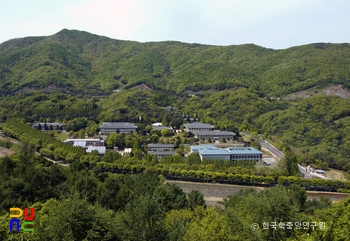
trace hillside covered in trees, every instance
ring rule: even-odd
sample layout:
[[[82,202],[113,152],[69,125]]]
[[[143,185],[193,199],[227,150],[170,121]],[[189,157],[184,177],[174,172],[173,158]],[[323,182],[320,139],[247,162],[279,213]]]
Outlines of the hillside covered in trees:
[[[259,134],[275,143],[284,151],[291,150],[299,155],[299,162],[323,164],[323,168],[328,166],[350,172],[350,148],[347,131],[350,127],[349,117],[350,113],[349,100],[342,96],[321,94],[323,88],[340,84],[346,90],[350,85],[349,67],[350,59],[350,45],[318,43],[281,50],[268,49],[253,45],[225,46],[214,46],[182,43],[173,41],[163,42],[141,43],[130,41],[115,40],[80,31],[64,29],[56,34],[46,37],[32,37],[10,40],[0,44],[0,122],[4,122],[9,117],[21,117],[25,122],[46,121],[61,121],[75,131],[86,128],[91,121],[96,125],[105,121],[125,121],[138,122],[141,115],[143,126],[161,120],[166,114],[170,125],[179,128],[183,121],[182,115],[198,117],[200,121],[209,123],[222,130],[247,131],[255,135]],[[286,95],[309,89],[311,94],[309,98],[285,99]],[[164,111],[164,106],[176,106],[178,113]]]
[[[31,37],[6,41],[0,45],[0,94],[5,95],[37,89],[48,91],[58,90],[72,93],[109,92],[119,88],[128,88],[143,83],[154,89],[175,91],[179,93],[187,91],[235,89],[245,87],[263,94],[281,97],[289,93],[316,86],[320,87],[338,84],[348,87],[350,78],[348,67],[350,63],[350,44],[334,44],[318,43],[281,50],[268,49],[251,44],[235,46],[214,46],[176,42],[175,41],[142,43],[130,41],[115,40],[80,31],[64,29],[56,34],[46,37]]]
[[[341,85],[346,93],[350,87],[350,44],[334,44],[318,43],[281,50],[268,49],[251,44],[235,46],[213,46],[170,41],[149,43],[115,40],[79,31],[65,29],[49,37],[32,37],[10,40],[0,44],[0,127],[3,135],[10,139],[0,140],[0,146],[13,150],[15,154],[0,159],[0,240],[249,240],[347,240],[349,236],[349,198],[333,205],[329,199],[306,200],[306,190],[349,190],[350,182],[318,179],[305,179],[298,176],[296,162],[324,168],[332,167],[350,173],[350,98],[325,93],[325,89]],[[151,123],[158,121],[181,130],[190,117],[211,124],[217,129],[251,133],[251,145],[259,145],[253,137],[267,138],[287,154],[276,171],[267,167],[254,169],[256,163],[201,160],[197,154],[184,157],[185,145],[193,143],[194,139],[189,133],[169,137],[166,133],[152,131]],[[109,121],[133,122],[140,128],[136,134],[112,134],[106,139],[107,148],[119,147],[133,148],[132,154],[123,156],[109,149],[102,158],[96,151],[87,154],[82,148],[62,143],[56,136],[62,134],[59,130],[42,131],[31,128],[30,122],[61,122],[70,135],[82,138],[95,136],[101,123]],[[251,190],[227,197],[221,204],[222,208],[206,207],[202,194],[195,191],[186,194],[178,187],[164,182],[169,177],[208,182],[221,182],[242,185],[256,185],[266,187],[261,193]],[[9,233],[9,207],[35,207],[35,232]],[[158,160],[154,155],[143,154],[145,145],[167,140],[177,146],[175,155]],[[302,224],[303,228],[262,228],[265,222]],[[300,91],[309,91],[310,95],[297,98],[285,98]],[[67,166],[53,165],[54,160],[66,162]],[[314,227],[304,228],[307,223],[316,223]],[[254,224],[260,225],[257,230],[252,229]]]

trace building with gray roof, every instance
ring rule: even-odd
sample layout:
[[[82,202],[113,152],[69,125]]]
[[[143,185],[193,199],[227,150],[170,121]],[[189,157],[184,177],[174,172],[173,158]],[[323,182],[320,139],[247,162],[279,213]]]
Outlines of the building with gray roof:
[[[229,160],[233,161],[238,160],[252,160],[257,161],[261,160],[262,156],[262,152],[252,147],[237,147],[219,148],[215,146],[209,145],[201,145],[197,146],[191,146],[191,152],[198,152],[202,161],[205,158],[210,159],[225,160]]]
[[[111,133],[131,133],[136,132],[138,128],[134,123],[124,122],[105,122],[107,123],[103,123],[99,128],[101,133],[107,135]]]
[[[184,124],[185,130],[188,132],[196,133],[198,132],[213,131],[214,129],[214,127],[212,125],[203,123],[195,122],[196,123],[192,123]]]

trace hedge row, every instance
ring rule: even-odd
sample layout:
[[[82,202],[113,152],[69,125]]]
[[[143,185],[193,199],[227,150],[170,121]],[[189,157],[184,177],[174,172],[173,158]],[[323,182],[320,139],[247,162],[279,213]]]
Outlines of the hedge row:
[[[263,176],[244,174],[237,174],[222,172],[216,172],[201,170],[185,170],[180,168],[164,167],[162,168],[158,167],[133,164],[121,164],[100,162],[93,168],[97,171],[103,171],[125,173],[152,173],[165,176],[170,179],[178,179],[199,181],[208,182],[226,182],[244,185],[250,185],[269,186],[278,184],[281,185],[288,186],[292,184],[297,184],[304,187],[309,190],[318,190],[333,191],[350,190],[350,181],[331,180],[314,178],[312,179],[308,179],[292,176],[282,176],[278,177],[277,182],[272,176]]]

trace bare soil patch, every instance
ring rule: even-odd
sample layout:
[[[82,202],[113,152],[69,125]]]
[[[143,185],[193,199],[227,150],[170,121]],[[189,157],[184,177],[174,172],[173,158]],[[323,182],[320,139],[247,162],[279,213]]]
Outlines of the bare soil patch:
[[[325,176],[331,178],[332,180],[336,180],[347,181],[347,179],[342,172],[336,170],[330,169],[330,170],[325,172]]]
[[[346,89],[344,89],[342,85],[338,84],[340,85],[335,86],[331,86],[320,90],[321,89],[312,88],[305,90],[292,93],[289,94],[285,97],[281,99],[286,100],[291,100],[300,98],[302,99],[307,98],[313,95],[325,94],[326,95],[337,95],[341,97],[342,98],[346,99],[350,98],[350,91]]]
[[[9,149],[2,147],[0,147],[0,157],[9,156],[13,154],[14,152]]]

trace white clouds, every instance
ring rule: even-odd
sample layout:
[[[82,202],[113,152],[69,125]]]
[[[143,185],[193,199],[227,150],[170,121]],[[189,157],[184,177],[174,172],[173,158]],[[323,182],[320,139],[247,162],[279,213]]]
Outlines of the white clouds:
[[[94,33],[106,34],[111,36],[120,36],[120,38],[131,36],[141,29],[143,23],[142,21],[145,17],[141,6],[138,1],[132,0],[125,1],[121,0],[101,0],[95,1],[82,2],[69,7],[67,10],[67,16],[68,14],[70,28],[83,29],[91,32],[93,30]]]

